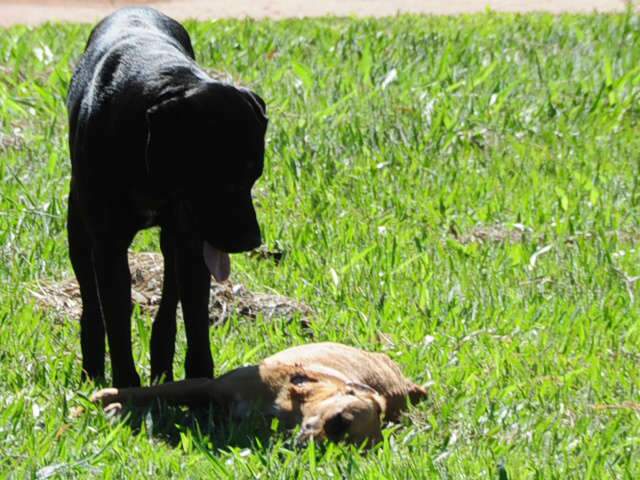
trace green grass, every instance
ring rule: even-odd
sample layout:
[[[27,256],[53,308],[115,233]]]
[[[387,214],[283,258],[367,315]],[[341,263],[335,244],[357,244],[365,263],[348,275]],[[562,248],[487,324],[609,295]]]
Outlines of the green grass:
[[[487,14],[452,18],[405,16],[379,20],[327,19],[277,22],[227,21],[187,24],[200,62],[254,88],[268,103],[270,119],[265,174],[254,190],[266,244],[283,248],[286,256],[279,266],[243,255],[234,256],[234,278],[257,291],[273,290],[308,303],[316,311],[311,323],[317,340],[332,340],[389,353],[415,381],[430,384],[431,397],[396,429],[388,429],[385,443],[367,454],[341,446],[295,450],[284,434],[260,440],[212,426],[184,412],[170,412],[159,425],[151,416],[141,418],[139,428],[108,419],[94,407],[77,420],[70,417],[71,408],[84,404],[93,387],[81,384],[78,321],[38,310],[29,291],[38,280],[64,277],[70,273],[64,225],[69,172],[64,100],[70,73],[89,33],[89,26],[61,25],[0,30],[0,363],[0,476],[138,478],[155,476],[261,478],[639,478],[640,472],[640,313],[633,299],[633,277],[640,274],[640,19],[637,15],[527,16]],[[234,319],[211,333],[217,373],[309,340],[296,322]],[[148,383],[149,318],[136,312],[133,323],[137,363]],[[464,242],[480,226],[513,232],[517,223],[530,232],[518,241]],[[147,231],[137,238],[136,250],[157,249],[157,231]],[[179,338],[177,363],[184,357],[184,338]]]

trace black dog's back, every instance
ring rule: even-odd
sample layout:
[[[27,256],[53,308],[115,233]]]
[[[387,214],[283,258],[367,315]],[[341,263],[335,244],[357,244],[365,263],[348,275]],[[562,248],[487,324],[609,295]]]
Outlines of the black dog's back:
[[[87,47],[93,43],[94,39],[110,31],[121,37],[121,32],[139,28],[145,29],[150,33],[153,29],[157,33],[172,37],[181,44],[191,58],[195,58],[194,52],[188,34],[182,25],[178,22],[154,9],[143,7],[126,7],[118,10],[98,23],[94,28],[87,42]]]
[[[91,33],[86,45],[84,53],[74,73],[68,99],[68,106],[74,105],[77,99],[81,98],[84,88],[95,80],[91,74],[97,70],[104,70],[107,77],[112,69],[109,64],[110,56],[112,65],[133,48],[137,48],[136,57],[145,54],[145,58],[139,58],[146,62],[141,65],[131,65],[130,68],[137,68],[142,75],[153,66],[148,64],[154,57],[158,62],[158,56],[163,54],[172,56],[172,46],[192,59],[196,58],[187,32],[178,22],[151,8],[139,7],[126,7],[115,12],[98,23]],[[104,65],[100,65],[101,61],[108,62]]]
[[[140,124],[139,116],[149,107],[149,102],[156,101],[164,94],[176,93],[174,89],[188,87],[189,80],[199,76],[192,44],[186,31],[179,23],[155,10],[143,7],[127,7],[119,10],[102,20],[91,33],[84,53],[74,73],[70,87],[67,102],[70,118],[70,140],[73,160],[76,140],[82,133],[76,131],[76,125],[99,122],[101,128],[118,125],[123,128],[131,119]],[[106,123],[90,117],[115,112],[122,118],[112,118]],[[109,102],[114,91],[118,93],[118,109],[101,108]],[[182,72],[185,83],[176,82],[176,76]],[[148,102],[140,102],[140,98],[147,98]],[[126,97],[136,98],[129,103]],[[83,121],[78,121],[79,117],[83,117]]]
[[[69,139],[72,169],[79,182],[78,189],[93,190],[106,188],[124,191],[134,187],[145,189],[145,115],[149,108],[164,98],[179,94],[207,78],[194,61],[194,52],[187,32],[179,23],[155,10],[142,7],[128,7],[117,11],[100,22],[91,33],[84,53],[72,77],[67,102],[69,117]],[[77,172],[83,169],[90,169],[92,179]],[[125,177],[115,177],[114,172],[129,172]]]

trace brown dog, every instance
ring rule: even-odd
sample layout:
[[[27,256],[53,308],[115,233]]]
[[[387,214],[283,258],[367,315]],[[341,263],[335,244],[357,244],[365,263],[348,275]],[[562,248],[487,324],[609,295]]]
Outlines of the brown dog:
[[[258,365],[238,368],[216,379],[193,379],[142,388],[104,389],[92,395],[92,401],[101,403],[108,410],[120,409],[126,403],[142,406],[148,405],[157,399],[176,404],[197,404],[213,402],[226,407],[234,419],[244,419],[254,407],[266,415],[276,417],[284,428],[290,429],[301,425],[300,441],[309,439],[338,441],[343,440],[358,444],[366,442],[372,444],[381,440],[381,420],[396,420],[408,402],[416,403],[426,397],[426,391],[403,376],[397,365],[385,354],[371,353],[337,343],[316,343],[290,348],[267,358]]]

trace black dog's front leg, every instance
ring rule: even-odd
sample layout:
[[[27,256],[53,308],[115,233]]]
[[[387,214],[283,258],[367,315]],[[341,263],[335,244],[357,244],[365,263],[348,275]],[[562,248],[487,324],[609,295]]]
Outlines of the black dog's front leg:
[[[162,380],[166,382],[173,382],[173,360],[175,351],[176,331],[176,310],[179,299],[177,274],[176,273],[176,246],[175,234],[169,226],[163,224],[160,236],[160,244],[164,260],[164,272],[161,302],[153,323],[150,348],[151,358],[151,383],[156,383]]]
[[[209,306],[211,276],[204,262],[202,254],[202,241],[177,237],[176,262],[179,293],[184,317],[187,340],[187,352],[185,362],[186,378],[213,377],[213,363],[210,349],[208,304]]]
[[[92,242],[80,215],[72,192],[69,197],[69,208],[67,224],[70,258],[80,289],[82,301],[82,312],[80,320],[80,324],[82,359],[82,380],[87,379],[100,381],[104,379],[105,332],[99,302],[92,259]]]
[[[128,242],[114,242],[111,238],[94,242],[93,253],[92,257],[103,319],[106,329],[111,361],[113,381],[115,387],[140,386],[140,379],[135,369],[132,352],[131,337],[131,314],[132,310],[131,295],[131,277],[129,269],[127,254]]]

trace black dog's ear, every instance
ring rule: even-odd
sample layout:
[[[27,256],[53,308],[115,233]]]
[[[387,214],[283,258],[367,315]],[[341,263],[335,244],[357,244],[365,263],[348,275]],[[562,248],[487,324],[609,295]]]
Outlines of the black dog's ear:
[[[145,160],[148,175],[161,184],[170,173],[164,170],[169,168],[171,158],[176,155],[179,144],[176,140],[180,134],[180,128],[183,124],[183,117],[187,108],[186,99],[181,96],[166,100],[148,109],[146,113],[147,137]]]
[[[241,94],[248,102],[251,106],[258,120],[262,126],[266,129],[268,122],[268,118],[266,112],[266,104],[260,96],[254,92],[241,86],[238,90]]]

